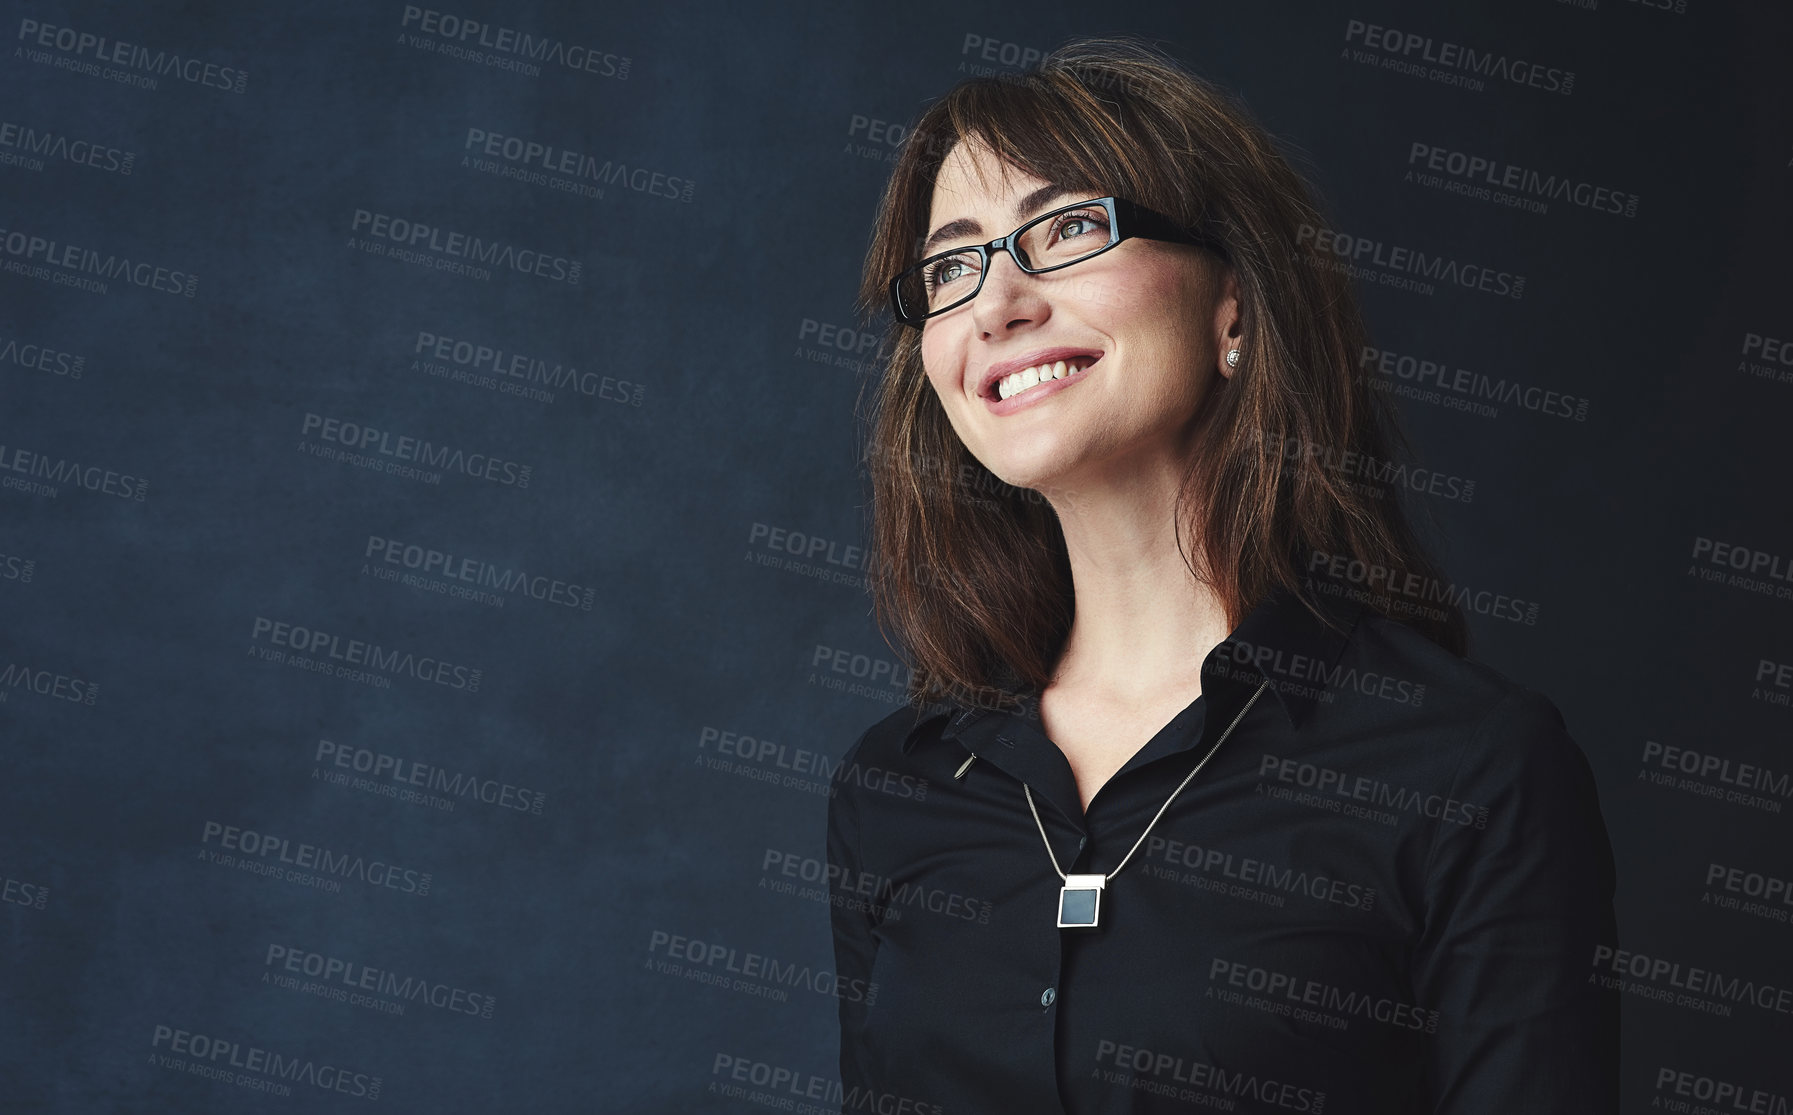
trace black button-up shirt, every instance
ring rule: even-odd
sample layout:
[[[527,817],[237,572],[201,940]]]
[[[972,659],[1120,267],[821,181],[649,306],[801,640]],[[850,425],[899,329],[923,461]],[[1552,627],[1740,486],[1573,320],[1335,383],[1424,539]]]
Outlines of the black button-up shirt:
[[[1295,599],[1279,592],[1258,605],[1203,662],[1203,694],[1154,735],[1083,807],[1069,762],[1042,730],[1035,691],[1019,713],[941,704],[899,710],[870,727],[842,759],[828,816],[833,938],[839,978],[866,993],[840,999],[842,1111],[1106,1115],[1213,1110],[1331,1115],[1605,1115],[1618,1109],[1618,998],[1593,978],[1596,946],[1614,944],[1614,865],[1592,772],[1552,701],[1483,665],[1451,655],[1408,627],[1336,597],[1317,598],[1347,629],[1328,632]],[[1022,790],[1028,786],[1063,871],[1105,875],[1121,862],[1159,808],[1256,692],[1258,699],[1101,894],[1098,928],[1058,929],[1060,881]]]

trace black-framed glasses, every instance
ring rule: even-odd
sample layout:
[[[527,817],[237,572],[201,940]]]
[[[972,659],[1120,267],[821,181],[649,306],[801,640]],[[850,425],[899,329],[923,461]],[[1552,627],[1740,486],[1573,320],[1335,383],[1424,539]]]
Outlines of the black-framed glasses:
[[[1083,262],[1132,237],[1202,245],[1217,249],[1215,241],[1186,230],[1170,218],[1122,198],[1109,196],[1063,206],[1032,219],[1012,232],[982,245],[956,248],[923,259],[891,279],[889,290],[897,320],[918,328],[923,320],[956,308],[972,300],[982,288],[994,252],[1006,251],[1024,273],[1040,274]]]

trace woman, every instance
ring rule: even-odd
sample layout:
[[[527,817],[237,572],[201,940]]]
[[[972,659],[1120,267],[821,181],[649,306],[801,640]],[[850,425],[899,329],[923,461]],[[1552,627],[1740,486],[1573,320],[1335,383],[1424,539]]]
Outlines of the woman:
[[[1399,437],[1357,365],[1364,332],[1346,279],[1303,256],[1300,230],[1325,226],[1303,185],[1259,127],[1215,88],[1141,45],[1083,40],[1019,77],[966,81],[926,111],[911,134],[880,207],[863,294],[896,312],[871,433],[877,614],[915,663],[914,703],[867,729],[837,771],[828,824],[845,1110],[975,1112],[1323,1111],[1327,1114],[1616,1112],[1617,1003],[1591,976],[1595,946],[1612,942],[1614,869],[1591,770],[1550,700],[1463,656],[1464,619],[1387,491],[1364,482],[1365,462],[1387,463]]]

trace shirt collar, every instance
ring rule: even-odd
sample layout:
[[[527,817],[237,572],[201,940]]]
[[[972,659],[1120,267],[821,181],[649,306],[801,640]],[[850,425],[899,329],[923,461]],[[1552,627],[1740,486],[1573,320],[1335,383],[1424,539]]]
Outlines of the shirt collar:
[[[1202,667],[1204,693],[1210,695],[1210,706],[1226,714],[1224,722],[1266,680],[1291,726],[1299,729],[1319,702],[1364,608],[1347,598],[1314,591],[1309,581],[1308,599],[1338,625],[1336,630],[1323,625],[1293,592],[1279,587],[1260,600],[1227,638],[1211,650]],[[955,734],[1000,710],[951,700],[938,700],[920,707],[914,726],[902,745],[906,753],[912,748],[924,723],[943,717],[951,718],[945,733]],[[1020,694],[1023,704],[1019,714],[1037,719],[1038,691],[1022,686],[1015,670],[1004,665],[996,681],[997,687]]]

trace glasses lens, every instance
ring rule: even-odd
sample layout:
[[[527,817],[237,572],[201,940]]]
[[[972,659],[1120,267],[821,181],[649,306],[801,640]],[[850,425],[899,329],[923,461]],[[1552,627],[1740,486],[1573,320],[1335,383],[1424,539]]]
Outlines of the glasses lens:
[[[1030,270],[1044,270],[1069,264],[1098,253],[1115,244],[1116,233],[1108,209],[1100,202],[1066,208],[1040,218],[1021,231],[1014,244]],[[976,249],[963,249],[935,257],[901,274],[896,291],[902,314],[911,321],[952,307],[970,298],[981,282],[982,257]]]
[[[969,296],[978,285],[981,262],[979,253],[974,250],[963,250],[930,259],[904,273],[898,282],[897,292],[905,315],[915,317],[945,308]]]
[[[1016,243],[1032,268],[1040,270],[1071,263],[1105,249],[1114,242],[1114,232],[1108,211],[1103,205],[1096,203],[1074,207],[1048,215],[1023,230]]]

